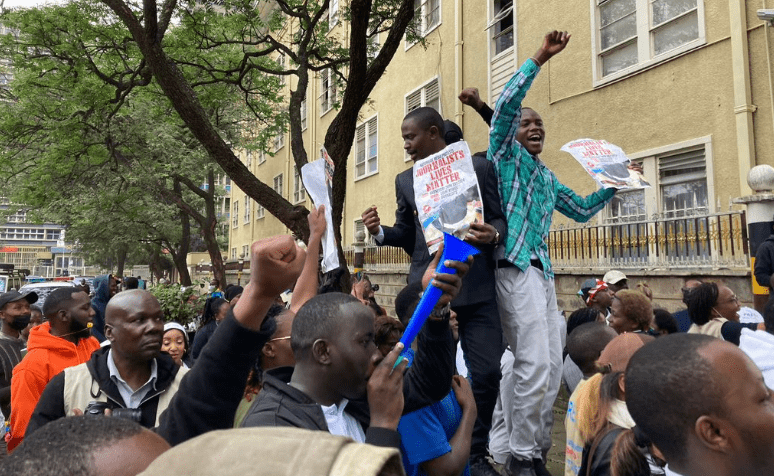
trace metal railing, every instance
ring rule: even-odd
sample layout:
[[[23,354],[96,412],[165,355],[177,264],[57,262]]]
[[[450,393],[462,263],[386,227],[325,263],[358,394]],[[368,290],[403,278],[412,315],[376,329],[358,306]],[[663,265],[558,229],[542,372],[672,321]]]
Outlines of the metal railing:
[[[557,269],[661,269],[684,268],[749,269],[747,229],[744,210],[716,213],[685,213],[675,217],[675,213],[657,215],[649,220],[620,220],[599,225],[559,226],[549,232],[548,246],[553,266]]]
[[[631,217],[597,225],[589,224],[569,226],[560,225],[549,232],[548,247],[553,266],[558,270],[605,269],[688,269],[699,268],[749,270],[748,242],[745,211],[711,213],[693,212],[687,212],[656,215],[648,220]],[[371,271],[407,271],[412,260],[401,247],[365,247],[364,269]],[[349,264],[354,263],[354,248],[345,248],[344,253]]]

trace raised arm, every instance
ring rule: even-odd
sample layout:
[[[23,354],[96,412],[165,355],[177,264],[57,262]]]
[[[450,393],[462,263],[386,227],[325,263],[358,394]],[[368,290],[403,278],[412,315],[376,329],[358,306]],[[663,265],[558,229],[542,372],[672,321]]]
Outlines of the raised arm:
[[[570,218],[578,222],[586,222],[605,206],[605,205],[615,194],[616,190],[611,188],[605,189],[601,189],[591,195],[584,197],[578,195],[570,189],[562,184],[559,184],[555,209]]]
[[[321,205],[319,208],[311,210],[307,218],[310,230],[310,235],[303,269],[293,290],[290,309],[295,314],[302,305],[317,294],[318,285],[319,259],[322,238],[326,229],[325,206]]]
[[[562,51],[566,46],[571,36],[567,32],[552,31],[545,36],[543,43],[534,56],[526,60],[506,85],[495,106],[490,135],[490,144],[487,158],[497,166],[499,161],[509,156],[510,149],[515,141],[521,115],[522,102],[541,66],[556,54]]]

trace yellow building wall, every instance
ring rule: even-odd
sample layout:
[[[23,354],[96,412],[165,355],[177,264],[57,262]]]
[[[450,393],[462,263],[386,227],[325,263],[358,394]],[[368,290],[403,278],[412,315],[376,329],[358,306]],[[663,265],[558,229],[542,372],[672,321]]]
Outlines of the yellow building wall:
[[[700,46],[614,81],[595,86],[593,74],[595,33],[592,29],[593,1],[568,2],[564,1],[517,0],[514,38],[517,67],[538,49],[546,32],[552,29],[568,30],[574,35],[567,49],[543,67],[524,102],[542,115],[546,125],[546,142],[542,158],[563,183],[583,195],[593,192],[597,187],[570,155],[559,150],[564,143],[583,137],[606,139],[632,154],[707,136],[711,136],[710,201],[727,209],[730,198],[738,197],[746,178],[740,175],[734,107],[734,76],[731,66],[731,28],[728,0],[703,0],[705,40]],[[354,147],[348,162],[348,186],[342,228],[344,247],[354,242],[354,222],[367,206],[377,205],[383,224],[392,225],[395,211],[394,176],[412,165],[405,161],[400,126],[405,110],[405,95],[438,76],[440,85],[442,115],[460,124],[473,152],[486,149],[489,130],[473,109],[459,105],[459,87],[478,87],[483,100],[490,102],[489,33],[485,30],[491,14],[489,1],[442,0],[441,24],[426,36],[426,45],[401,46],[361,112],[358,124],[378,115],[378,173],[355,181]],[[753,102],[758,108],[754,114],[755,152],[758,163],[774,164],[771,88],[765,37],[771,34],[754,15],[759,5],[748,2],[746,13]],[[232,203],[240,202],[239,226],[231,229],[229,251],[257,239],[288,231],[270,215],[255,221],[255,209],[251,210],[251,223],[243,224],[244,193],[232,186]],[[335,110],[320,116],[318,76],[311,77],[307,99],[309,128],[303,134],[310,160],[319,156],[319,149]],[[283,148],[259,166],[254,152],[252,169],[258,178],[271,186],[274,175],[283,173],[285,198],[291,195],[293,174],[288,133]],[[346,41],[346,30],[341,23],[331,32]]]

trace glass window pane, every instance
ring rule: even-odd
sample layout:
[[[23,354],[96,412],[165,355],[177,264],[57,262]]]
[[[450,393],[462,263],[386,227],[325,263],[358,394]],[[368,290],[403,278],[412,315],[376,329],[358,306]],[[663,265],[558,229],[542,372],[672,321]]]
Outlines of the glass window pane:
[[[610,0],[599,6],[601,26],[604,27],[613,23],[635,12],[636,10],[636,0]]]
[[[698,12],[695,11],[674,21],[668,23],[653,31],[655,56],[673,49],[698,38],[699,34],[698,27]]]
[[[697,7],[697,0],[654,0],[652,4],[652,21],[654,26],[659,25],[681,14]]]
[[[602,57],[603,69],[603,77],[637,63],[637,46],[636,42],[632,42],[632,43],[621,48],[612,51],[606,54]]]
[[[601,44],[602,50],[604,50],[621,43],[631,38],[636,36],[636,15],[633,13],[622,19],[600,29]]]
[[[440,112],[440,98],[438,97],[434,97],[436,98],[428,99],[427,102],[426,106],[435,109],[435,110]]]
[[[513,28],[511,25],[508,29],[498,34],[495,38],[495,54],[499,54],[513,46]]]
[[[366,166],[364,162],[362,163],[358,163],[356,166],[356,176],[359,177],[363,176],[365,173],[365,168]]]
[[[677,184],[661,186],[662,210],[671,217],[684,216],[686,212],[693,213],[701,211],[707,211],[708,202],[707,187],[706,179]]]

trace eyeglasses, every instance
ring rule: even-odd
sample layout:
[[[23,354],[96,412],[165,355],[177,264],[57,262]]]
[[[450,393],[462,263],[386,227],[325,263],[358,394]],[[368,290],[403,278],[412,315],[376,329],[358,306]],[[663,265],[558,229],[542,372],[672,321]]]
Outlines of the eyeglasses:
[[[270,339],[268,342],[291,339],[291,336],[283,336],[285,337],[281,337]]]

